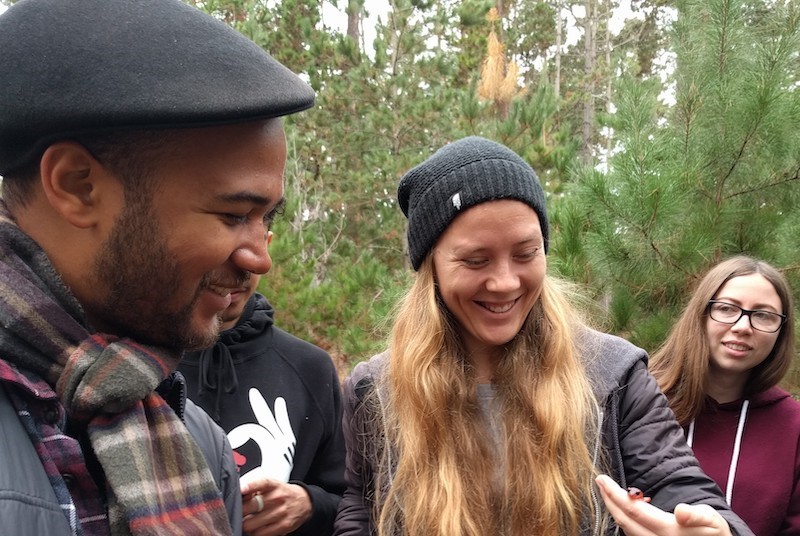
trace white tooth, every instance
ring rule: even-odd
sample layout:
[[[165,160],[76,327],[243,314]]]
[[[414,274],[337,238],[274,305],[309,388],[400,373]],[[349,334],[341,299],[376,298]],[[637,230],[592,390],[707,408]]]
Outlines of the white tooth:
[[[513,307],[513,303],[504,306],[498,307],[494,307],[486,304],[486,308],[495,313],[502,313],[506,312],[512,308]]]
[[[228,290],[224,288],[212,285],[210,285],[209,288],[212,291],[223,297],[230,293]]]
[[[744,351],[748,350],[748,346],[732,343],[727,343],[728,347],[735,350]]]

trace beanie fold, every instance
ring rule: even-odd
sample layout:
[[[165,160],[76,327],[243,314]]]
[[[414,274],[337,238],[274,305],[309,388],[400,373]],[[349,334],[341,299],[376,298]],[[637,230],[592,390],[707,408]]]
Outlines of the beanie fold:
[[[428,159],[408,172],[401,180],[398,189],[398,198],[401,208],[408,218],[408,242],[410,259],[414,269],[418,270],[425,257],[434,246],[443,232],[457,216],[472,207],[485,202],[504,199],[518,200],[529,205],[539,217],[546,252],[549,245],[549,226],[546,211],[545,196],[534,170],[518,155],[503,145],[480,137],[468,137],[445,146]]]

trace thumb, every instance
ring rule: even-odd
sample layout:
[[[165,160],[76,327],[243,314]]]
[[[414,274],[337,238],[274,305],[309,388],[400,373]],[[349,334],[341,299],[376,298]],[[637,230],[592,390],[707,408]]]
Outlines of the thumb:
[[[275,485],[276,481],[270,477],[269,473],[265,471],[260,471],[258,468],[249,472],[240,478],[240,490],[243,495],[255,492],[265,492]]]
[[[688,528],[695,527],[703,527],[721,530],[721,534],[731,535],[729,526],[725,520],[713,507],[703,504],[692,505],[681,503],[676,506],[674,511],[675,519],[679,526]]]

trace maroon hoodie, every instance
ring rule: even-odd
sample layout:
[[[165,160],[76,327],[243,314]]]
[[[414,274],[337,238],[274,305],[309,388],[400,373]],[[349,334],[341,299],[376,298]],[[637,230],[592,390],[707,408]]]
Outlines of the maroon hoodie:
[[[709,398],[707,406],[694,424],[686,429],[687,437],[704,471],[717,482],[730,503],[732,510],[744,520],[757,536],[800,535],[800,402],[794,401],[787,392],[776,386],[749,399],[720,404]]]

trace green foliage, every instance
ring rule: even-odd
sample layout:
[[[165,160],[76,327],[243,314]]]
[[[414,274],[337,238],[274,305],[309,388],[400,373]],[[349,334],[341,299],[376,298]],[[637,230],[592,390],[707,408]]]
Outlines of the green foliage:
[[[507,41],[511,44],[510,51],[520,58],[523,63],[529,64],[548,54],[548,50],[556,42],[556,11],[554,5],[538,0],[518,0],[513,7],[517,13],[525,13],[524,17],[520,16],[515,24],[509,26],[507,30]]]
[[[382,349],[393,305],[412,279],[405,258],[405,220],[395,201],[398,177],[442,145],[467,134],[478,134],[506,143],[534,166],[547,192],[551,224],[550,271],[578,283],[595,304],[588,308],[594,322],[653,351],[668,331],[699,275],[720,258],[743,251],[783,266],[795,289],[800,289],[800,267],[794,249],[800,217],[797,213],[800,139],[794,131],[799,118],[797,2],[633,0],[632,7],[641,16],[628,21],[606,61],[599,47],[597,69],[585,72],[582,36],[561,53],[560,95],[554,94],[556,1],[506,0],[501,21],[486,21],[492,0],[392,1],[390,11],[375,28],[376,36],[366,51],[348,37],[323,25],[319,1],[209,0],[201,6],[236,27],[306,79],[318,90],[315,109],[285,119],[290,154],[286,170],[287,213],[274,224],[273,268],[261,287],[276,307],[279,325],[328,349],[347,364]],[[502,38],[508,58],[517,62],[524,90],[501,119],[475,92],[491,29]],[[600,126],[610,129],[608,169],[579,165],[583,102],[594,98]],[[669,107],[658,100],[665,87],[656,71],[667,44],[677,59],[676,71],[668,82],[677,103]],[[590,79],[598,90],[613,79],[612,110],[605,99],[585,92]],[[669,35],[664,24],[673,5],[680,11]],[[598,37],[602,46],[605,21],[599,20]]]
[[[548,269],[566,279],[587,285],[591,282],[591,275],[589,269],[588,252],[584,246],[584,236],[587,231],[587,220],[579,204],[571,196],[555,200],[550,196],[548,208],[550,223],[550,256],[548,262]]]
[[[788,247],[795,239],[797,221],[791,208],[797,203],[800,162],[800,137],[791,134],[798,119],[797,55],[800,50],[797,14],[787,7],[756,11],[752,17],[740,1],[679,2],[681,11],[674,30],[673,48],[677,56],[675,107],[666,110],[657,100],[660,85],[625,75],[616,88],[617,111],[611,124],[616,130],[617,154],[610,160],[610,173],[580,170],[573,193],[584,215],[585,243],[594,286],[611,295],[611,313],[617,330],[629,332],[632,341],[652,350],[659,345],[697,280],[711,264],[731,255],[745,253],[784,267],[800,292]]]
[[[354,252],[351,243],[332,256],[342,255],[348,259],[355,259],[352,263],[339,259],[321,259],[308,257],[316,250],[297,240],[297,236],[287,232],[281,240],[282,227],[287,227],[285,220],[283,225],[276,225],[276,234],[270,249],[274,264],[272,271],[261,281],[261,290],[275,306],[279,325],[290,332],[303,334],[305,338],[325,348],[338,357],[369,355],[380,350],[383,334],[374,330],[380,325],[380,319],[388,317],[396,295],[393,290],[405,287],[405,281],[389,273],[386,264],[368,255],[365,251]],[[326,273],[329,266],[339,266],[336,276]],[[364,289],[375,289],[371,294]]]
[[[613,298],[609,307],[609,314],[611,319],[612,325],[611,329],[615,332],[620,333],[624,333],[630,329],[632,325],[636,309],[636,302],[635,298],[628,287],[622,287],[613,292]]]

